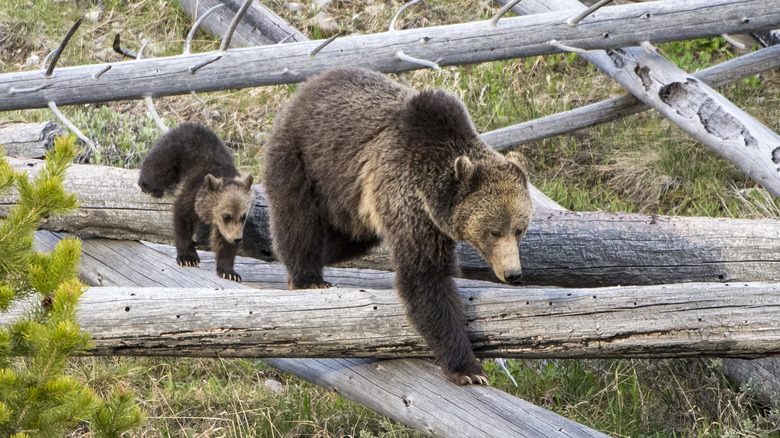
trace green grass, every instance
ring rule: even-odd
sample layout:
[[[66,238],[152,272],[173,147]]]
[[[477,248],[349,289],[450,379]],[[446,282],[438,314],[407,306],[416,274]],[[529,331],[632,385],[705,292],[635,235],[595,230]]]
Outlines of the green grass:
[[[780,217],[778,202],[735,167],[651,111],[567,135],[527,144],[518,148],[529,160],[532,184],[570,210],[738,217]],[[339,396],[249,359],[79,358],[71,364],[76,376],[102,394],[116,381],[138,393],[150,420],[133,435],[184,437],[418,437],[422,435]],[[778,437],[779,406],[757,399],[755,385],[738,388],[726,379],[718,360],[565,360],[507,361],[517,388],[492,360],[486,362],[493,386],[616,437]],[[179,54],[192,21],[170,0],[117,0],[62,2],[43,0],[8,0],[0,3],[0,36],[13,35],[0,46],[0,73],[40,68],[24,64],[31,54],[42,58],[55,47],[72,23],[84,12],[101,10],[96,21],[86,20],[63,55],[60,66],[121,61],[111,48],[114,33],[121,33],[123,46],[136,51],[146,37],[153,40],[146,52],[153,57]],[[439,87],[458,95],[466,105],[480,133],[570,109],[624,93],[618,85],[572,53],[447,68],[440,73],[419,70],[405,75],[416,88]],[[201,94],[205,106],[189,95],[155,99],[157,110],[170,125],[186,122],[203,123],[216,131],[235,152],[240,169],[259,175],[262,167],[262,148],[277,112],[297,87],[288,85]],[[160,133],[141,102],[112,102],[63,108],[68,117],[101,147],[89,162],[134,168]],[[773,71],[719,88],[725,96],[775,131],[780,130],[780,72]],[[428,0],[430,8],[418,4],[404,13],[398,28],[427,26],[487,19],[498,9],[490,2]],[[336,0],[327,10],[347,32],[383,32],[402,1],[353,2]],[[660,45],[661,51],[686,72],[704,68],[735,56],[729,44],[720,38]],[[291,13],[281,0],[263,2],[311,38],[327,37],[309,21],[318,11],[305,2],[299,13]],[[52,119],[47,109],[0,113],[0,120],[40,121]],[[196,52],[217,49],[219,39],[199,31],[192,48]],[[280,382],[281,394],[265,385],[267,381]]]

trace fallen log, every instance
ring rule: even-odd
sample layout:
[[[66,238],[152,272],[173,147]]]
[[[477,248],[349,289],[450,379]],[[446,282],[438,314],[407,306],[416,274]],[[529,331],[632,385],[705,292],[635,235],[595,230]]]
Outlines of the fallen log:
[[[501,150],[550,137],[569,133],[618,119],[644,111],[650,108],[631,94],[628,94],[577,108],[513,125],[482,134],[480,137],[494,149]],[[695,72],[690,75],[714,88],[773,69],[780,67],[780,45],[776,45],[732,59],[700,71]]]
[[[780,221],[768,219],[756,220],[694,217],[677,217],[619,213],[547,211],[537,213],[520,247],[525,283],[578,287],[698,282],[780,281]],[[134,239],[165,243],[172,243],[172,197],[155,198],[142,194],[136,184],[138,171],[93,165],[72,165],[67,174],[64,187],[78,197],[81,207],[69,215],[48,219],[42,229],[67,232],[83,236],[99,236],[120,239]],[[268,261],[274,260],[268,228],[268,215],[262,186],[256,185],[253,211],[245,229],[243,254]],[[463,275],[469,278],[494,280],[492,271],[468,244],[458,246],[459,261]],[[347,266],[391,270],[387,251],[381,247],[369,256],[353,261]],[[14,168],[34,174],[42,165],[42,161],[9,159]],[[13,193],[0,196],[0,216],[4,216],[15,201]]]
[[[443,378],[436,366],[419,359],[401,359],[380,361],[364,359],[265,359],[270,365],[336,392],[346,398],[357,402],[432,436],[472,438],[477,437],[516,436],[521,437],[605,437],[605,435],[490,387],[457,387]],[[137,281],[156,286],[166,286],[171,280],[200,283],[204,286],[241,288],[245,286],[217,278],[210,269],[177,267],[174,259],[138,243],[103,239],[84,240],[80,276],[126,287],[137,286]],[[51,250],[60,237],[48,232],[37,232],[36,237],[37,250]],[[204,258],[213,258],[213,254],[203,254]],[[92,288],[97,294],[102,288]]]
[[[57,136],[67,134],[66,130],[54,122],[48,121],[49,122],[31,123],[5,122],[0,123],[0,147],[3,147],[8,156],[23,158],[43,158],[49,148],[53,147],[53,141]]]
[[[270,44],[307,41],[309,39],[260,2],[253,2],[238,23],[230,45],[231,48],[244,47],[250,47]],[[196,21],[206,11],[219,4],[225,5],[216,10],[205,19],[201,24],[202,29],[216,35],[223,35],[243,2],[232,0],[180,0],[179,3],[184,11]]]
[[[599,20],[573,27],[565,23],[576,11],[564,11],[526,17],[502,18],[495,27],[487,21],[338,38],[312,57],[313,52],[322,45],[322,41],[314,41],[236,49],[224,51],[120,62],[58,68],[48,78],[36,71],[0,74],[0,111],[47,107],[50,101],[60,106],[116,100],[141,98],[299,82],[318,71],[340,65],[361,66],[384,72],[399,72],[422,68],[421,63],[408,60],[407,56],[428,61],[438,60],[439,65],[465,64],[563,52],[562,44],[589,50],[631,46],[642,40],[660,42],[720,35],[724,32],[740,33],[780,27],[780,4],[763,0],[743,0],[737,3],[729,0],[690,0],[685,2],[664,1],[608,7],[599,12]]]
[[[80,298],[78,322],[90,334],[94,345],[89,355],[279,358],[403,358],[432,356],[424,341],[410,325],[395,291],[336,287],[325,290],[286,290],[234,288],[229,289],[166,287],[92,287]],[[464,287],[459,290],[465,308],[468,334],[478,358],[663,358],[715,356],[723,357],[754,358],[780,354],[780,321],[776,318],[780,302],[780,286],[776,283],[689,283],[669,285],[578,289],[501,287],[492,284]],[[6,325],[24,309],[16,309],[0,316],[0,325]]]

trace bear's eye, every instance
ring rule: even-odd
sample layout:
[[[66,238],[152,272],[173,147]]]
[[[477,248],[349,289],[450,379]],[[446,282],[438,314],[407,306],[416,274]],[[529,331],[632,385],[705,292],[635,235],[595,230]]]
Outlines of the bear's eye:
[[[516,237],[520,237],[524,234],[524,230],[520,229],[517,229],[515,233]]]
[[[231,215],[229,214],[223,214],[222,217],[224,222],[228,223],[231,219]]]
[[[490,235],[494,237],[500,237],[502,232],[494,230],[490,232]]]
[[[246,218],[246,214],[243,214],[240,219],[241,222],[245,222]]]

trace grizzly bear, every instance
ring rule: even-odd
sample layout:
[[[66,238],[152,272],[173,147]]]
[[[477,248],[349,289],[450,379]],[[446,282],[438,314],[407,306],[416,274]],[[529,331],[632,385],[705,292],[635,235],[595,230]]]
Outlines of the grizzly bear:
[[[193,124],[182,124],[161,137],[142,164],[138,183],[142,191],[156,197],[162,197],[165,191],[176,189],[177,195],[174,205],[173,220],[178,265],[183,266],[198,266],[200,260],[195,248],[193,234],[200,220],[210,227],[209,238],[210,249],[216,253],[216,270],[219,277],[240,282],[242,277],[234,271],[234,259],[243,234],[244,225],[252,204],[251,186],[254,180],[251,175],[241,176],[234,165],[232,153],[222,142],[215,133],[206,127]]]
[[[416,91],[371,71],[351,68],[327,71],[306,81],[277,117],[267,144],[264,181],[268,199],[272,240],[275,253],[287,270],[290,289],[330,287],[323,277],[323,266],[366,253],[382,239],[388,243],[396,276],[395,285],[409,318],[431,349],[447,378],[457,384],[487,383],[486,374],[474,355],[466,332],[463,305],[452,277],[457,273],[455,242],[461,240],[471,243],[490,265],[498,278],[509,283],[519,282],[521,269],[517,244],[530,224],[532,211],[523,156],[512,152],[504,157],[481,142],[463,104],[456,98],[442,91]]]

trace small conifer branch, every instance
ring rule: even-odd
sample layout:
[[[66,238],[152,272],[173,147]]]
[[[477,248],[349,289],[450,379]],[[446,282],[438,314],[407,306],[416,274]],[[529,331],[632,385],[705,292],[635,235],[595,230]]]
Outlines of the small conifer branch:
[[[56,65],[60,57],[66,46],[81,24],[84,18],[79,18],[70,29],[64,38],[60,45],[55,51],[52,57],[44,76],[47,77],[51,76]]]
[[[330,37],[309,53],[309,55],[313,57],[314,56],[318,53],[325,47],[334,41],[335,39],[344,34],[344,30],[337,33],[337,34]]]
[[[600,1],[588,8],[578,15],[570,18],[566,20],[566,23],[571,26],[575,26],[585,18],[612,1],[613,0],[600,0]]]
[[[199,17],[193,25],[185,40],[183,51],[184,55],[190,54],[190,49],[192,40],[197,30],[200,25],[211,13],[225,5],[223,2],[214,6],[209,9]]]
[[[8,93],[13,95],[16,94],[20,94],[27,93],[36,92],[49,87],[54,84],[49,83],[47,84],[43,84],[36,87],[29,88],[23,89],[17,89],[13,87],[8,90]]]
[[[201,68],[222,58],[222,55],[218,55],[208,60],[202,62],[193,66],[189,67],[188,71],[192,74],[196,72]]]
[[[112,47],[115,52],[129,58],[133,59],[137,59],[137,54],[130,50],[121,47],[120,38],[120,34],[117,33],[114,38]]]
[[[54,101],[48,101],[48,107],[52,112],[63,124],[89,147],[90,151],[94,153],[96,151],[96,147],[94,143],[87,137],[72,123],[68,120],[62,112],[58,109]]]
[[[495,27],[500,19],[504,15],[522,0],[513,0],[502,7],[494,16],[491,20],[490,25],[491,27]]]
[[[427,5],[426,0],[413,0],[407,3],[399,9],[392,19],[390,23],[388,31],[392,31],[396,30],[395,27],[397,21],[401,14],[408,8],[416,4],[421,2]]]
[[[223,38],[219,51],[220,53],[224,53],[228,50],[231,40],[238,23],[248,9],[251,4],[253,0],[246,0],[244,4],[241,7],[236,13],[227,30]]]
[[[720,36],[727,42],[733,46],[739,49],[745,49],[746,47],[744,44],[736,40],[729,35],[725,33],[724,33]]]
[[[583,49],[563,44],[554,39],[548,42],[548,44],[560,50],[568,52],[572,52],[582,54],[588,53],[588,51]]]
[[[413,57],[406,54],[401,50],[398,50],[395,55],[395,58],[399,60],[408,62],[420,65],[431,68],[441,73],[441,67],[435,62]]]
[[[100,77],[101,76],[112,68],[112,66],[110,65],[108,65],[93,75],[94,80],[98,80]]]
[[[148,111],[163,132],[167,133],[170,129],[166,126],[156,110],[151,96],[145,96],[144,101],[146,105]]]

